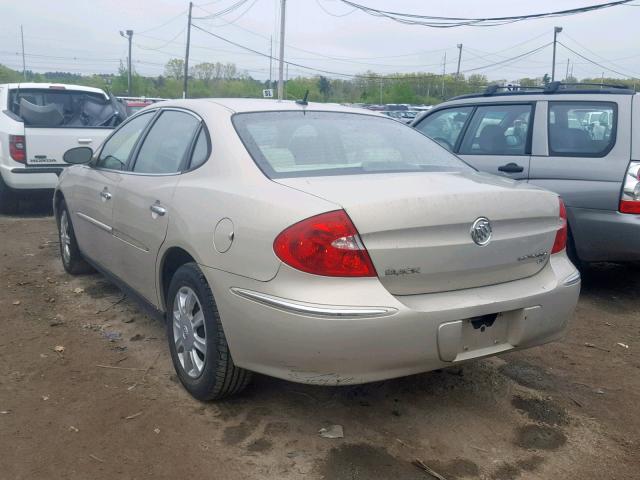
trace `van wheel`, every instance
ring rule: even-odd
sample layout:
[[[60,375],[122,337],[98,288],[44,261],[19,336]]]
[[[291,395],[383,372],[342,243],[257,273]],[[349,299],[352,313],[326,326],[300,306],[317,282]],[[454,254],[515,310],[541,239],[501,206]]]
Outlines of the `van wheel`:
[[[80,253],[68,210],[63,200],[60,204],[60,215],[57,222],[58,226],[60,250],[63,266],[68,273],[75,275],[94,272],[93,268],[89,265]]]
[[[19,204],[19,200],[17,196],[6,184],[0,174],[0,213],[8,214],[12,214],[17,213]]]
[[[246,387],[251,379],[251,372],[235,366],[231,356],[213,294],[202,272],[195,263],[187,263],[178,269],[171,280],[167,296],[167,316],[166,329],[172,360],[179,379],[188,392],[197,399],[203,401],[218,399],[238,393]]]

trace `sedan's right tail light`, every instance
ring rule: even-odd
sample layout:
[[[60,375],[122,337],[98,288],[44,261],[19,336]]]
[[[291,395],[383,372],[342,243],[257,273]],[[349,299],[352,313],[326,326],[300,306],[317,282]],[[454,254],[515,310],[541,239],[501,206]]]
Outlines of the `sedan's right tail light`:
[[[566,248],[567,239],[568,235],[568,226],[566,208],[564,202],[559,197],[559,216],[561,224],[560,228],[557,231],[554,243],[552,249],[551,254],[559,253]]]
[[[358,232],[349,217],[344,210],[336,210],[305,219],[287,228],[278,235],[273,244],[274,252],[285,264],[302,271],[316,275],[346,277],[375,277],[377,274],[367,251],[361,242]]]
[[[640,214],[640,162],[631,162],[625,176],[620,202],[619,209],[620,213]]]

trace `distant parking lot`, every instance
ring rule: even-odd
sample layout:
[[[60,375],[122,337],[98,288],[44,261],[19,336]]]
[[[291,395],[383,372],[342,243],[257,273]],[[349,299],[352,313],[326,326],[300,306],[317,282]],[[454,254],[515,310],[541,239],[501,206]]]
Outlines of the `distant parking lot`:
[[[198,403],[179,385],[170,362],[163,326],[147,317],[116,288],[99,275],[72,278],[63,272],[59,259],[55,225],[45,206],[27,207],[19,216],[0,216],[1,325],[0,356],[0,463],[3,478],[20,479],[53,478],[79,479],[148,478],[169,477],[287,479],[426,479],[433,478],[412,463],[417,459],[447,479],[575,479],[594,478],[637,479],[640,443],[640,361],[638,355],[640,270],[634,266],[597,265],[584,278],[582,298],[564,341],[447,370],[361,386],[328,388],[305,386],[260,376],[241,396],[213,404]],[[343,439],[320,438],[318,429],[339,424],[345,429]]]

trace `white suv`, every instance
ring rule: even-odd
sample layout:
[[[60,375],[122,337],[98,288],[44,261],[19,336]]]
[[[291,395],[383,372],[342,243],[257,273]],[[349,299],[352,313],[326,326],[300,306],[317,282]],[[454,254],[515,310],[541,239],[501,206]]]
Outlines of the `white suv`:
[[[96,148],[114,127],[126,117],[124,107],[101,89],[81,86],[43,83],[17,83],[13,84],[0,84],[0,211],[9,212],[16,209],[19,192],[53,189],[57,183],[57,176],[65,165],[62,156],[65,151],[75,146],[84,145]]]

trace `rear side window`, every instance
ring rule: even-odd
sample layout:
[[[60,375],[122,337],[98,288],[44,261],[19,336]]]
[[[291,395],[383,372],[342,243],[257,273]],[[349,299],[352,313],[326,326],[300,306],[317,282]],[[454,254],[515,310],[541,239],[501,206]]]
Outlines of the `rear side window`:
[[[156,112],[148,112],[133,118],[114,132],[104,145],[96,162],[95,167],[115,170],[124,170],[131,152],[137,141],[140,135]]]
[[[59,89],[14,89],[9,91],[9,110],[19,116],[28,127],[42,127],[53,128],[72,127],[76,128],[89,127],[112,127],[118,124],[123,120],[118,110],[105,95],[92,92],[78,91]]]
[[[194,169],[204,164],[210,154],[209,143],[205,129],[206,128],[202,128],[199,133],[193,151],[189,168]]]
[[[451,108],[434,113],[428,116],[422,121],[415,128],[423,133],[446,148],[450,151],[454,149],[464,126],[473,107],[461,107],[457,108]]]
[[[195,134],[200,124],[200,120],[188,113],[179,111],[168,110],[162,112],[149,131],[137,155],[133,171],[138,173],[161,174],[177,173],[181,170]]]
[[[549,102],[549,119],[548,124],[549,154],[558,156],[595,157],[605,156],[611,149],[615,142],[617,119],[617,111],[616,104],[611,102]]]
[[[464,137],[459,153],[469,155],[523,155],[527,153],[527,149],[531,124],[532,104],[522,105],[500,105],[478,106]]]
[[[307,177],[331,175],[350,175],[378,173],[438,171],[469,171],[473,169],[428,138],[408,126],[389,118],[374,115],[336,112],[302,111],[280,111],[276,112],[258,112],[237,114],[233,116],[233,122],[241,138],[257,165],[269,178]]]

